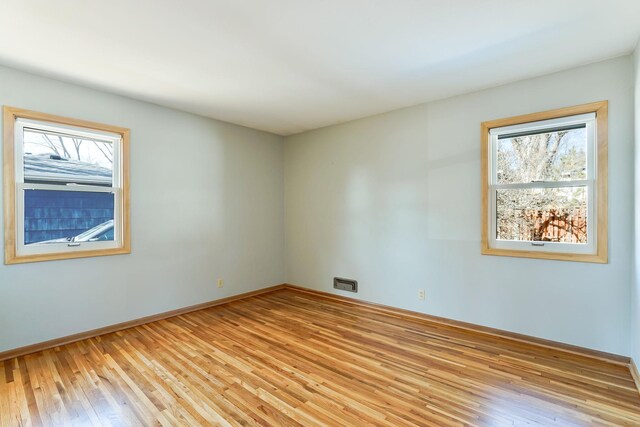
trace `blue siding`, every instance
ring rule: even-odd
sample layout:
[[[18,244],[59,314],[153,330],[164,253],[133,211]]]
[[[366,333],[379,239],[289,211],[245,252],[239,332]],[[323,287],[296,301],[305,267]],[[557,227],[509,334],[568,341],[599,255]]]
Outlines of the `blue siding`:
[[[66,237],[75,236],[106,221],[114,219],[114,196],[110,193],[103,193],[70,191],[25,190],[25,244]]]

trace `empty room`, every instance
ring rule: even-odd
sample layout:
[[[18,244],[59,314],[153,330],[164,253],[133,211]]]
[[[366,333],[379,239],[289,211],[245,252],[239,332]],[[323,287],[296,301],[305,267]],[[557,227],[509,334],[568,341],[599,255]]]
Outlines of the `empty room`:
[[[63,426],[640,426],[640,0],[552,0],[233,0],[0,0],[1,198],[3,260],[0,264],[0,427]]]

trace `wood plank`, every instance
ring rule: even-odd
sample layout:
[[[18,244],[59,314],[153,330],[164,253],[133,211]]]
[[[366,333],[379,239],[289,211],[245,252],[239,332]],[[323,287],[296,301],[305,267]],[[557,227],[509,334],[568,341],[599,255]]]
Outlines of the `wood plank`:
[[[409,317],[436,325],[442,325],[466,330],[503,339],[507,339],[529,344],[533,344],[548,348],[597,359],[611,363],[618,364],[628,367],[631,361],[630,357],[605,352],[545,339],[517,333],[460,321],[380,304],[306,288],[296,285],[286,284],[286,288],[314,295],[322,298],[365,307],[395,316]]]
[[[187,313],[212,307],[253,296],[271,292],[284,288],[286,285],[277,285],[233,296],[219,299],[148,316],[75,334],[54,339],[2,352],[0,352],[0,361],[6,360],[67,344],[78,341],[111,333],[152,322]]]
[[[637,389],[640,394],[640,373],[634,360],[632,358],[630,361],[630,368],[631,374],[634,380]]]
[[[640,396],[627,366],[599,358],[439,323],[364,304],[358,304],[292,288],[279,287],[275,290],[115,332],[0,362],[0,425],[291,425],[373,425],[377,426],[454,425],[640,425]]]

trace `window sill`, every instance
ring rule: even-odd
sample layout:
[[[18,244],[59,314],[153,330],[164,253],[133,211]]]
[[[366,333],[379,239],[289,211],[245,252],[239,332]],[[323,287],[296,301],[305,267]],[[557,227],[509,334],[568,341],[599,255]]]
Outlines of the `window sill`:
[[[504,256],[537,259],[578,262],[595,263],[605,264],[609,262],[606,253],[606,250],[604,254],[585,254],[565,253],[534,251],[488,248],[490,247],[484,247],[480,250],[482,255]]]
[[[130,254],[132,250],[128,247],[119,248],[96,250],[91,250],[79,252],[70,252],[49,254],[27,255],[19,256],[9,252],[5,253],[5,264],[8,265],[26,263],[70,259],[94,257],[102,256],[115,255]]]

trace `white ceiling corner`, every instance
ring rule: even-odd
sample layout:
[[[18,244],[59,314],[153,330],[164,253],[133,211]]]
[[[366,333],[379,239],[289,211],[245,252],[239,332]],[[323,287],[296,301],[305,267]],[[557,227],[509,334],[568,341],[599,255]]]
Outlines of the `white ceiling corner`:
[[[108,0],[3,0],[0,6],[0,64],[93,87],[257,129],[287,135],[424,102],[573,67],[632,52],[640,35],[640,1],[634,0],[481,0],[314,0],[239,0],[235,1],[209,0]]]

